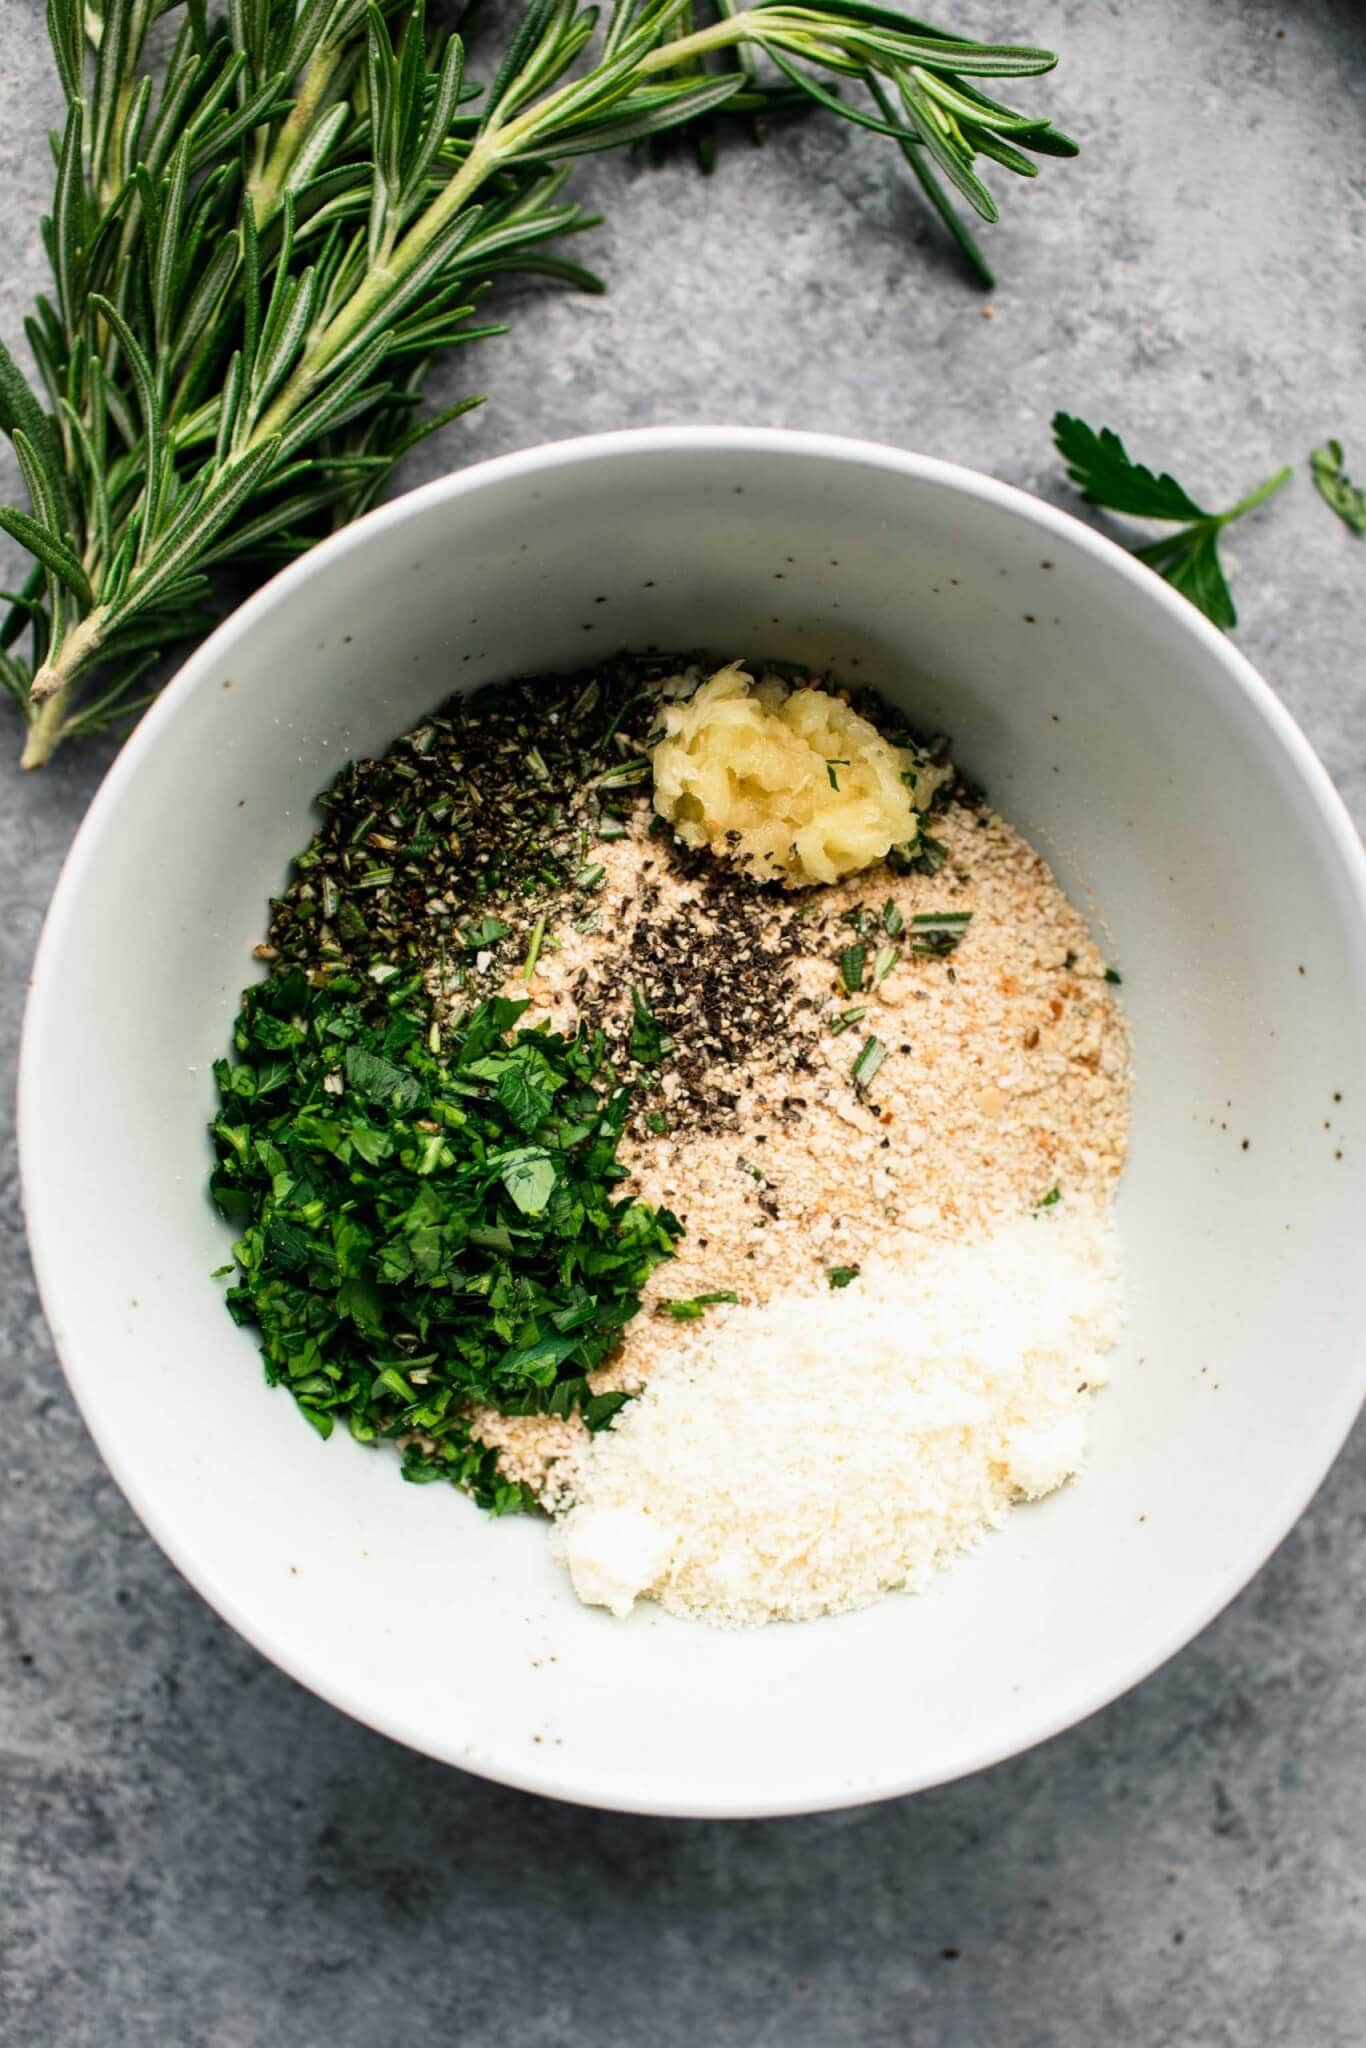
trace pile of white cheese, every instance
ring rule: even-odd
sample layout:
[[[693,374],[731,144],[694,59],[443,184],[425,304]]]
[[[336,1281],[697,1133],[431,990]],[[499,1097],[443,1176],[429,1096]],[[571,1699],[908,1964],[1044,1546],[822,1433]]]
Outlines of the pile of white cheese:
[[[971,1243],[904,1242],[867,1261],[849,1286],[717,1312],[660,1359],[643,1393],[582,1451],[570,1481],[572,1503],[551,1536],[581,1598],[624,1617],[639,1597],[717,1625],[741,1626],[857,1608],[894,1589],[917,1590],[939,1566],[1002,1522],[1012,1503],[1050,1493],[1082,1468],[1091,1392],[1106,1379],[1104,1359],[1122,1324],[1117,1237],[1106,1213],[1089,1204],[1064,1203]]]

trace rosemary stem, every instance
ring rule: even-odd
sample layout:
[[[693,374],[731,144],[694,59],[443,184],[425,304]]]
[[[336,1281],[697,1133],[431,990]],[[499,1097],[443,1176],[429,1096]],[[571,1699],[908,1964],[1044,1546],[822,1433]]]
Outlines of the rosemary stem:
[[[501,154],[492,135],[480,138],[455,176],[403,237],[388,262],[371,268],[350,298],[305,351],[281,393],[257,425],[246,445],[247,451],[281,432],[309,395],[320,373],[368,319],[393,285],[401,279],[496,166]]]
[[[111,126],[98,191],[101,206],[107,211],[111,209],[121,189],[119,167],[122,154],[124,130],[132,97],[131,79],[125,79],[118,89],[115,116]]]
[[[639,67],[642,73],[651,74],[687,63],[693,58],[748,40],[762,40],[762,36],[756,33],[757,16],[749,12],[740,12],[655,49],[644,56]]]
[[[58,689],[44,701],[28,728],[24,747],[20,759],[20,767],[27,771],[45,766],[60,743],[65,729],[67,705],[76,680],[74,675],[68,677]]]
[[[258,228],[262,226],[274,211],[290,169],[317,116],[318,110],[330,86],[340,58],[340,51],[334,46],[325,46],[316,52],[307,69],[294,104],[282,126],[263,169],[252,176],[247,189]]]
[[[31,686],[30,695],[34,701],[64,702],[79,672],[94,656],[103,640],[108,607],[102,605],[97,607],[60,641],[60,645],[36,673]],[[48,753],[56,742],[55,733],[48,746]]]
[[[473,196],[502,159],[512,156],[526,136],[552,126],[556,105],[580,88],[579,80],[554,90],[504,127],[493,127],[475,142],[467,158],[438,197],[420,215],[384,262],[372,267],[347,302],[306,349],[285,387],[258,423],[246,446],[251,449],[283,429],[308,397],[320,373],[370,317],[389,290],[420,259],[435,238]],[[742,12],[644,54],[638,67],[642,76],[668,70],[701,55],[755,36],[756,16]]]

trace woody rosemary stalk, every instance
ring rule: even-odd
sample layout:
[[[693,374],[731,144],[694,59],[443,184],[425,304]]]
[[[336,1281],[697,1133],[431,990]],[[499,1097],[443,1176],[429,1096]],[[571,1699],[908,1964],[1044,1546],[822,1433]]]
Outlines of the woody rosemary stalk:
[[[714,116],[815,104],[894,140],[979,276],[989,275],[945,191],[946,182],[988,221],[997,211],[974,166],[979,156],[1032,176],[1034,154],[1073,155],[1076,147],[1044,118],[1016,115],[970,81],[1043,73],[1056,61],[1048,51],[965,41],[860,0],[805,7],[769,0],[740,10],[729,0],[699,26],[693,0],[620,0],[605,28],[574,0],[531,0],[487,91],[466,82],[462,38],[428,30],[421,3],[397,11],[356,0],[231,0],[227,22],[210,25],[203,0],[49,0],[49,31],[67,105],[46,242],[55,284],[25,328],[47,403],[0,349],[0,413],[30,498],[30,510],[0,508],[0,524],[34,559],[0,626],[0,679],[26,720],[25,766],[43,765],[62,741],[135,714],[161,654],[210,623],[211,574],[229,560],[256,564],[296,553],[367,508],[413,443],[481,401],[469,397],[420,422],[414,414],[428,365],[446,350],[504,331],[473,316],[498,274],[523,270],[596,291],[601,282],[548,245],[596,223],[562,195],[569,159],[689,126],[707,146]],[[155,86],[144,47],[154,20],[178,14],[180,30]]]

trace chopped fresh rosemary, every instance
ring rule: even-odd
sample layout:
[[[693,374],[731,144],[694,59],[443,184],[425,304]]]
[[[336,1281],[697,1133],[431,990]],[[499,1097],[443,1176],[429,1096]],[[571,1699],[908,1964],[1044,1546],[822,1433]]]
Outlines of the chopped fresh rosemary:
[[[902,956],[898,948],[888,944],[880,949],[875,962],[870,983],[871,990],[876,991],[900,961]]]
[[[857,994],[862,989],[867,947],[860,942],[844,950],[839,959],[839,972],[845,988],[851,994]]]
[[[851,1077],[856,1088],[861,1092],[866,1092],[887,1056],[887,1047],[875,1036],[870,1036],[865,1042],[851,1068]]]
[[[837,1036],[863,1021],[867,1013],[867,1006],[861,1004],[849,1008],[837,1014],[832,1020],[829,1027],[832,1034]]]
[[[645,757],[635,757],[614,764],[605,769],[596,779],[598,786],[615,787],[626,787],[641,783],[649,778],[651,771],[650,760]]]
[[[943,958],[953,953],[961,943],[973,915],[970,911],[960,912],[929,912],[915,915],[912,920],[913,930],[910,945],[911,951],[925,956]]]
[[[893,900],[889,898],[884,905],[881,917],[883,928],[889,937],[897,938],[904,930],[905,926],[904,917]]]
[[[659,1303],[659,1308],[675,1320],[696,1320],[702,1317],[707,1307],[722,1304],[733,1305],[739,1302],[738,1294],[730,1290],[719,1290],[685,1299],[663,1300]]]
[[[948,849],[943,843],[922,831],[913,846],[911,865],[932,876],[938,873],[948,859]]]

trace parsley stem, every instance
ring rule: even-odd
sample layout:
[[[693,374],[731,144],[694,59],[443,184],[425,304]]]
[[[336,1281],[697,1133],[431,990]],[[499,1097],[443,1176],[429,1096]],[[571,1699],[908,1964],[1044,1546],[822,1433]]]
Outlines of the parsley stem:
[[[1292,476],[1292,468],[1286,465],[1227,511],[1218,516],[1217,524],[1221,527],[1236,520],[1275,494]]]
[[[546,915],[542,912],[533,927],[522,972],[523,980],[529,984],[533,977],[545,935]]]

